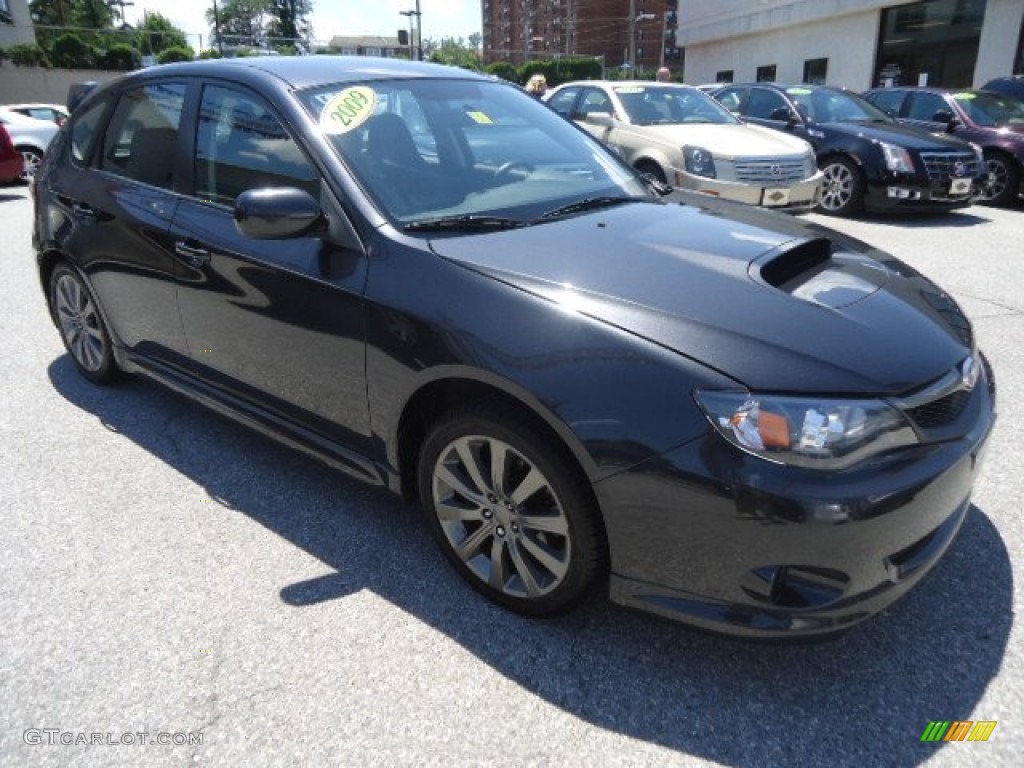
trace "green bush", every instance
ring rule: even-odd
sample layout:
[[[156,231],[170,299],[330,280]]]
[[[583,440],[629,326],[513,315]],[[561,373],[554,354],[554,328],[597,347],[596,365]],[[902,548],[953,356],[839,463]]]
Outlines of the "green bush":
[[[138,50],[127,44],[123,43],[119,43],[111,46],[102,56],[100,62],[103,67],[108,70],[121,71],[129,71],[141,67],[141,54]]]
[[[186,61],[192,61],[194,58],[194,53],[191,48],[176,46],[164,50],[160,52],[157,57],[157,63],[163,64]]]
[[[204,49],[199,52],[197,58],[202,60],[211,59],[218,59],[222,58],[219,51],[211,48],[212,49]]]
[[[237,57],[249,57],[257,55],[253,50],[247,47],[240,47],[236,50],[235,55]]]
[[[16,66],[34,66],[49,67],[50,63],[45,51],[38,44],[18,44],[6,49],[10,59]]]
[[[86,69],[96,67],[97,59],[95,51],[75,33],[64,33],[54,41],[51,56],[54,66],[69,69]]]
[[[519,72],[515,65],[508,62],[501,61],[490,64],[485,67],[486,72],[501,79],[522,84],[519,78]]]
[[[519,67],[517,77],[507,79],[515,79],[519,82],[525,83],[531,75],[538,73],[543,74],[549,87],[553,87],[562,83],[577,80],[597,79],[601,78],[602,72],[600,60],[592,57],[568,57],[556,59],[547,59],[530,61]]]
[[[9,59],[9,55],[6,49],[2,48],[0,48],[0,62],[2,62],[8,59]]]

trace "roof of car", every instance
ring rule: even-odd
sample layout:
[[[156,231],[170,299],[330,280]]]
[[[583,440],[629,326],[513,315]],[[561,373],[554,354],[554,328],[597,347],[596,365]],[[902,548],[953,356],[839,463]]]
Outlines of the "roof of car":
[[[312,55],[308,56],[281,56],[247,57],[177,63],[150,67],[138,73],[143,77],[170,75],[224,76],[244,71],[255,73],[261,72],[278,78],[294,88],[302,88],[323,83],[401,78],[433,78],[487,80],[494,79],[464,69],[429,63],[376,57]]]

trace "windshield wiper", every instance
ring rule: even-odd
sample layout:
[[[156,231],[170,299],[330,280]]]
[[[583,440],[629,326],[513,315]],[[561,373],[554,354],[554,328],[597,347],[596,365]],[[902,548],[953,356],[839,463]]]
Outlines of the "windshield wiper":
[[[404,232],[438,232],[450,230],[454,231],[489,230],[511,229],[526,226],[529,222],[516,219],[471,214],[464,215],[427,219],[406,224],[403,228]]]
[[[547,219],[582,212],[634,202],[648,202],[645,198],[622,196],[601,196],[583,199],[549,211],[541,215],[539,219]]]

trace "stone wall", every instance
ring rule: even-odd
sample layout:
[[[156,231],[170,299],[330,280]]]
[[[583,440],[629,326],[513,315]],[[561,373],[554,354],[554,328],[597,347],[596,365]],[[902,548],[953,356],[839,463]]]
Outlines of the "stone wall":
[[[91,81],[105,82],[123,73],[98,70],[69,70],[14,66],[11,62],[7,61],[0,64],[0,104],[31,102],[65,104],[69,88],[72,83]]]

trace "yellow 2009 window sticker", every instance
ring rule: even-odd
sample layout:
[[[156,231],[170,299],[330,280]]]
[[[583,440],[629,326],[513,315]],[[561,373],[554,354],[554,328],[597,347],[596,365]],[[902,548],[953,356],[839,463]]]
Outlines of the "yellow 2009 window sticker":
[[[343,90],[330,100],[320,112],[320,127],[325,133],[334,135],[346,133],[358,127],[374,114],[377,104],[377,95],[373,89],[363,86],[357,86]]]
[[[473,110],[466,113],[470,118],[478,124],[485,125],[493,124],[494,121],[485,113],[481,111],[477,111]]]

